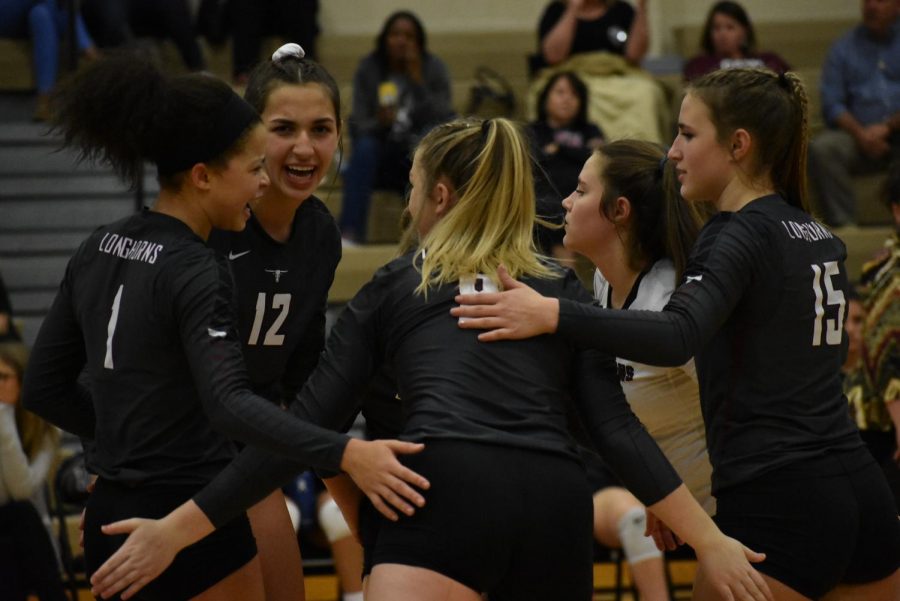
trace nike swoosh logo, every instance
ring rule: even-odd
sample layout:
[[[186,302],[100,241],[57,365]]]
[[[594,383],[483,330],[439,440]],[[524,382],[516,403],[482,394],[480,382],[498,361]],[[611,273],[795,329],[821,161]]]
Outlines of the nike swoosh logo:
[[[227,332],[218,330],[215,330],[211,328],[208,328],[208,333],[210,337],[217,338],[223,338],[227,336]]]
[[[685,283],[689,283],[693,281],[698,281],[696,282],[702,281],[702,275],[698,275],[700,276],[686,276],[685,281]]]
[[[250,253],[251,251],[249,250],[247,251],[241,252],[239,253],[229,252],[228,259],[233,261],[234,260],[243,256]]]

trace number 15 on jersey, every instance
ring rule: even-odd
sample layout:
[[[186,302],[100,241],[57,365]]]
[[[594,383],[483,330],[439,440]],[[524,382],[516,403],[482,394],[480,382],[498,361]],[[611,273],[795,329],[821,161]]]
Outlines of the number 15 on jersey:
[[[840,345],[842,338],[844,316],[846,303],[843,291],[834,289],[832,277],[839,274],[839,267],[837,261],[830,261],[822,265],[812,264],[811,268],[813,272],[813,291],[815,296],[814,307],[815,314],[812,341],[812,346],[821,346],[823,338],[823,320],[824,322],[824,337],[826,345]],[[837,319],[825,319],[825,309],[837,306]]]

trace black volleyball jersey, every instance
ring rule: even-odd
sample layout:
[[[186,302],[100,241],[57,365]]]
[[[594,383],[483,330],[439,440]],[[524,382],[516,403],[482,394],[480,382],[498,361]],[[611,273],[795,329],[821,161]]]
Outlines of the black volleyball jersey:
[[[204,483],[220,470],[235,454],[230,437],[337,469],[347,438],[286,416],[284,411],[251,393],[234,324],[233,289],[228,267],[183,221],[147,210],[97,230],[82,244],[68,264],[60,290],[39,332],[25,377],[23,399],[25,406],[58,426],[95,442],[91,468],[100,476],[128,484],[163,482]],[[90,390],[81,388],[76,380],[86,367]]]
[[[683,282],[662,312],[607,310],[561,300],[558,332],[568,339],[632,360],[659,365],[680,365],[695,355],[715,493],[785,464],[819,456],[831,450],[849,450],[862,445],[848,414],[847,402],[842,393],[840,370],[846,350],[846,338],[843,334],[848,283],[844,262],[847,253],[843,242],[803,211],[789,205],[778,195],[757,199],[736,212],[724,212],[714,216],[702,231],[689,260]]]
[[[545,336],[529,340],[488,344],[477,341],[477,333],[461,329],[450,313],[459,286],[450,284],[429,290],[427,297],[414,293],[422,276],[409,253],[383,267],[347,306],[331,332],[323,356],[290,411],[318,425],[340,428],[358,411],[360,395],[383,364],[395,376],[404,425],[401,439],[420,442],[442,439],[469,441],[557,454],[578,460],[578,452],[569,432],[567,417],[569,405],[574,401],[594,445],[634,493],[648,505],[658,501],[676,488],[681,481],[627,405],[619,383],[614,357],[591,350],[581,351],[557,336]],[[214,523],[221,524],[243,508],[252,504],[298,467],[250,448],[194,499]],[[543,293],[570,298],[575,302],[591,302],[571,271],[563,278],[529,281]]]
[[[300,205],[293,220],[290,238],[284,243],[273,240],[255,218],[251,218],[242,232],[213,231],[208,243],[230,263],[236,287],[238,326],[248,373],[256,392],[280,404],[289,404],[315,366],[324,344],[327,298],[341,254],[340,234],[333,218],[319,198],[310,197]]]

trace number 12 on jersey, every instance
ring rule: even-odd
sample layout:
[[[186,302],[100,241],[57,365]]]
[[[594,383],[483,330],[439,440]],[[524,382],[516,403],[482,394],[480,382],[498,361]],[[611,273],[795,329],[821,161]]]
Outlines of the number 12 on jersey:
[[[278,331],[286,319],[290,308],[291,297],[290,293],[272,294],[272,308],[280,311],[271,326],[267,331],[263,341],[263,346],[281,346],[284,342],[284,334],[279,334]],[[258,344],[264,317],[267,309],[266,294],[261,291],[258,295],[254,319],[248,341],[248,345],[253,346]]]
[[[823,335],[823,319],[825,330],[825,344],[830,345],[837,345],[841,344],[845,307],[846,303],[843,291],[834,289],[831,277],[840,273],[837,261],[830,261],[822,265],[812,264],[811,268],[813,272],[813,290],[815,297],[814,309],[815,313],[812,342],[812,346],[821,346]],[[824,320],[825,310],[825,304],[829,307],[838,306],[837,319]],[[824,282],[824,295],[823,292],[823,280]]]

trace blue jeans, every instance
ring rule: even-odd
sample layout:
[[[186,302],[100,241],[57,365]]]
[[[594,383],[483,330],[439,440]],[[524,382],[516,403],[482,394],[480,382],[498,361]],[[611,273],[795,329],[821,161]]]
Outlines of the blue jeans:
[[[64,38],[68,24],[68,14],[59,8],[56,0],[42,0],[36,3],[32,0],[2,0],[0,4],[0,36],[19,38],[29,36],[32,42],[32,56],[34,73],[38,92],[43,94],[51,90],[57,78],[60,48],[60,41]],[[82,51],[93,45],[92,41],[79,14],[76,18],[76,40],[78,49]]]

